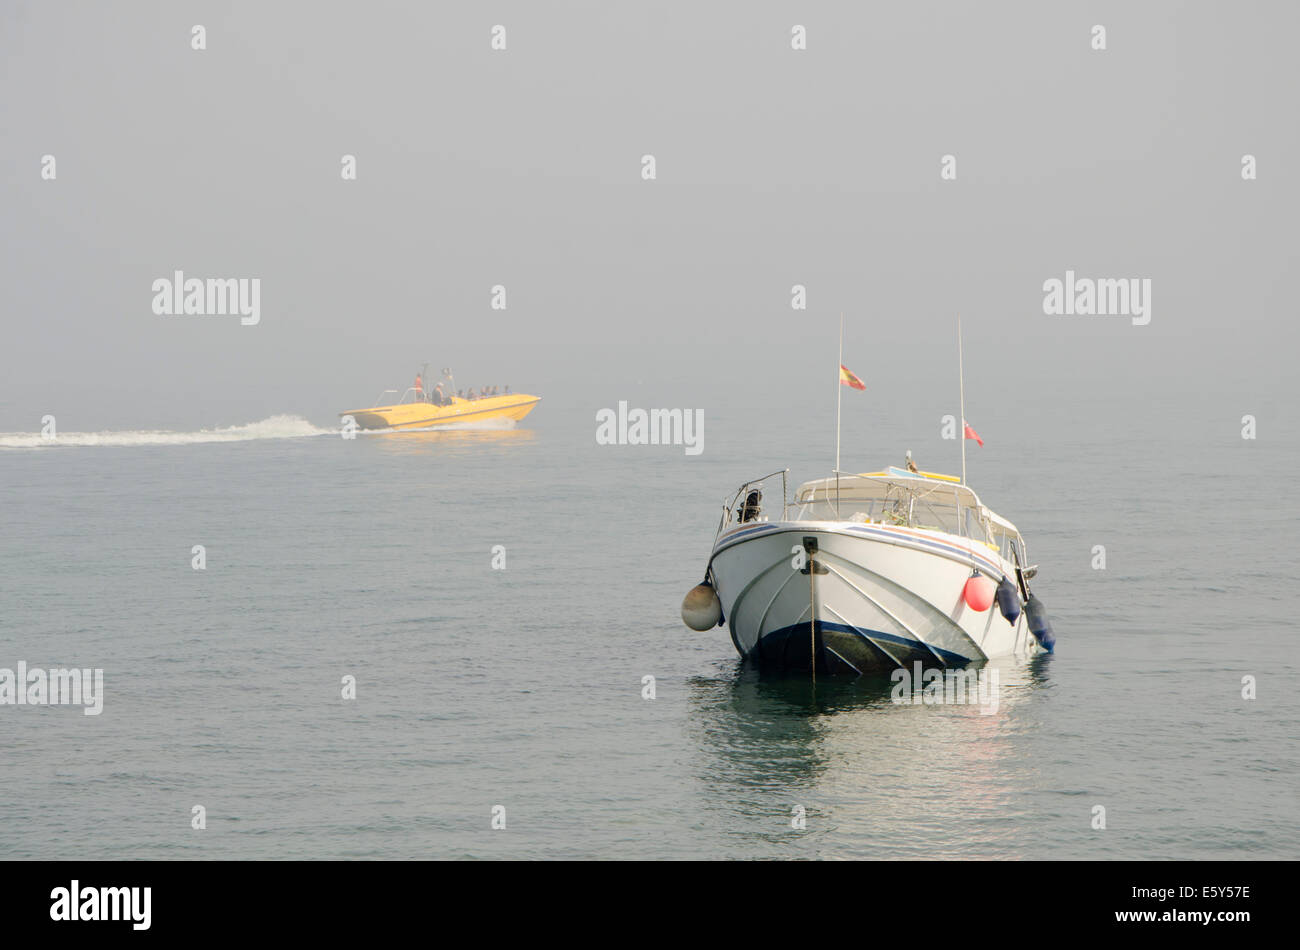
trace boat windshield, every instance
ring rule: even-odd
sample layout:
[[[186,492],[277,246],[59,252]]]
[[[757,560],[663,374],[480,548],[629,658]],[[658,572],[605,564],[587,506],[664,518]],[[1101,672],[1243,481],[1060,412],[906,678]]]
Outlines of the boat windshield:
[[[991,546],[996,547],[1004,560],[1023,566],[1028,566],[1027,556],[1023,540],[1014,526],[995,515],[990,514],[990,522]]]
[[[844,521],[928,529],[970,538],[986,544],[993,544],[992,527],[976,497],[965,487],[945,482],[921,478],[889,479],[868,479],[862,476],[840,476],[838,488],[834,477],[801,486],[791,507],[791,521]]]

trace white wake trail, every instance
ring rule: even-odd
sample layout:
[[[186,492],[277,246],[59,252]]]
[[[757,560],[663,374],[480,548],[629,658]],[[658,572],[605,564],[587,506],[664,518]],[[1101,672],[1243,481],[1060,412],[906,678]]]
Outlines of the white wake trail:
[[[64,446],[109,446],[120,447],[185,445],[209,443],[238,442],[263,439],[281,439],[336,434],[338,430],[321,428],[299,416],[280,414],[254,423],[187,432],[164,430],[129,430],[90,432],[56,432],[56,439],[47,439],[39,432],[0,432],[0,448],[28,449]]]

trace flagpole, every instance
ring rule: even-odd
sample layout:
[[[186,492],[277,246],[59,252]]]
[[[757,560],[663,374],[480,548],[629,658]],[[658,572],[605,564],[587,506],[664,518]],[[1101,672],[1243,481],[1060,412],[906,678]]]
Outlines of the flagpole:
[[[839,354],[836,375],[837,401],[837,436],[835,474],[836,482],[836,497],[835,512],[837,520],[839,516],[840,490],[840,459],[842,392],[843,388],[842,375],[842,358],[844,315],[842,310],[840,316]]]
[[[842,402],[842,391],[843,387],[841,378],[844,314],[840,312],[839,359],[837,363],[836,381],[837,393],[837,437],[835,470],[838,474],[840,468],[840,426]]]
[[[961,484],[966,485],[966,454],[965,445],[966,437],[965,433],[966,425],[964,414],[964,375],[962,345],[961,318],[958,314],[957,324],[959,351],[959,376],[960,398],[960,410],[961,416],[959,438],[961,445]]]

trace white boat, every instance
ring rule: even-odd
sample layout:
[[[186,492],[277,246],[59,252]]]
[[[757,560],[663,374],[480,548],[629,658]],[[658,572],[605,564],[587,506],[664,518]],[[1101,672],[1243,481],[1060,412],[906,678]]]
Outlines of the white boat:
[[[704,580],[686,595],[681,610],[684,623],[701,632],[726,622],[738,652],[764,667],[855,674],[923,666],[947,668],[1008,656],[1030,656],[1054,650],[1055,639],[1042,604],[1027,585],[1038,569],[1028,564],[1024,541],[1014,525],[985,506],[966,483],[966,438],[979,438],[966,423],[960,318],[957,323],[961,434],[961,477],[918,471],[907,454],[907,467],[859,474],[840,471],[840,409],[837,405],[836,463],[831,477],[806,482],[788,499],[787,469],[742,485],[724,506]],[[840,318],[839,403],[845,384],[861,390],[866,386],[842,364],[844,318]],[[781,508],[764,502],[764,486],[781,477]]]
[[[993,658],[1050,652],[1055,642],[1043,607],[1027,586],[1036,569],[1028,565],[1024,541],[1013,524],[990,510],[959,477],[894,469],[864,474],[842,473],[804,483],[787,499],[786,470],[743,484],[724,506],[704,582],[690,592],[682,606],[683,619],[696,630],[726,623],[737,651],[765,667],[824,673],[861,674],[913,665],[956,667]],[[781,478],[781,502],[767,501],[763,492]]]

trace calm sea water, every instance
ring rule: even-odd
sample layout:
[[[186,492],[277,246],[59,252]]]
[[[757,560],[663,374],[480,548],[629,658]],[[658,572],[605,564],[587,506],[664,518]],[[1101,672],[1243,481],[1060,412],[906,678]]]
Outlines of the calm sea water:
[[[338,437],[303,420],[278,419],[216,437],[136,434],[83,439],[100,444],[27,448],[20,437],[0,438],[3,507],[0,665],[103,667],[106,679],[103,715],[67,708],[0,707],[0,831],[8,858],[1294,858],[1300,851],[1297,756],[1295,509],[1276,479],[1296,466],[1296,449],[1276,440],[1243,446],[1231,428],[1195,442],[1179,427],[1117,427],[1097,412],[1058,439],[1040,437],[1059,420],[1027,420],[1016,465],[972,465],[972,486],[1024,532],[1059,642],[1056,656],[998,666],[1004,688],[999,708],[893,705],[888,683],[766,678],[742,667],[724,630],[694,634],[677,617],[680,596],[702,576],[722,497],[745,479],[790,464],[794,482],[826,473],[831,460],[795,411],[711,409],[700,458],[673,447],[596,447],[591,407],[545,403],[517,430]],[[902,425],[845,454],[856,467],[899,462],[907,444]],[[1258,677],[1258,699],[1242,700],[1241,677]],[[207,830],[190,829],[192,806],[206,808]],[[206,571],[190,568],[194,544],[206,546]],[[356,676],[357,699],[341,699],[341,678]],[[1107,570],[1092,569],[1093,546],[1106,546]],[[492,570],[493,545],[505,545],[506,570]],[[949,462],[918,452],[923,467],[953,469]],[[506,830],[490,827],[495,805],[505,806]],[[1091,827],[1095,805],[1106,807],[1106,830]],[[644,676],[655,676],[656,698],[641,698]],[[791,828],[793,807],[805,809],[806,829]]]

